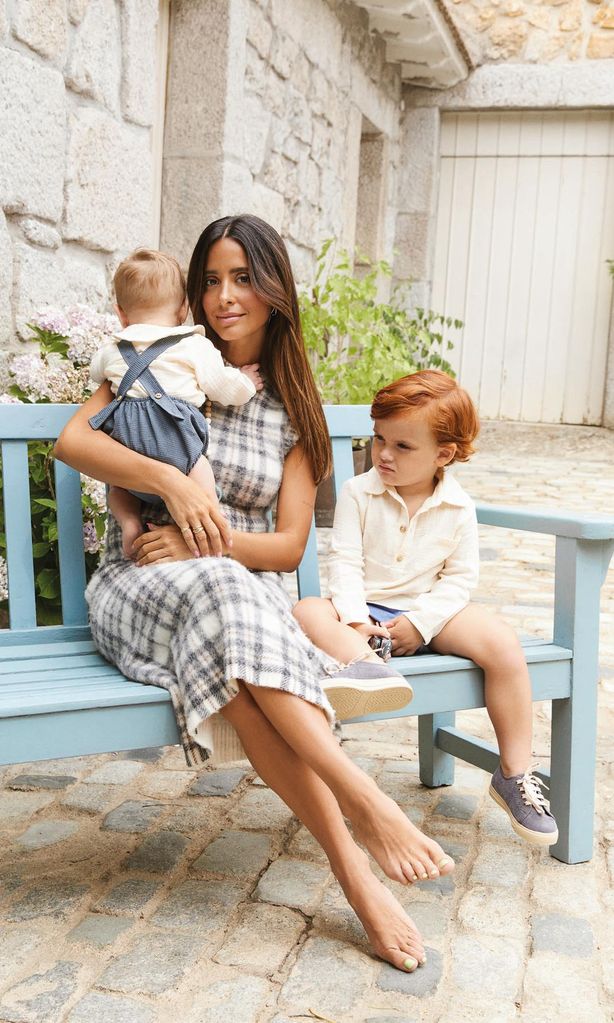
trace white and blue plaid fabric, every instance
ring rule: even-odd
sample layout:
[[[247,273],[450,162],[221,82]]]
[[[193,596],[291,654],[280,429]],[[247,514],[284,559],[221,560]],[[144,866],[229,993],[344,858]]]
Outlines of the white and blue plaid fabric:
[[[166,688],[171,696],[187,761],[194,766],[207,760],[210,752],[199,745],[188,732],[187,719],[207,719],[235,696],[234,679],[287,691],[332,712],[319,682],[330,659],[310,643],[291,614],[292,605],[278,573],[250,571],[228,558],[205,558],[138,568],[122,556],[120,530],[112,520],[103,562],[86,590],[94,641],[101,653],[130,679]],[[285,457],[297,440],[282,404],[266,388],[241,407],[213,406],[208,456],[222,494],[221,505],[234,528],[251,532],[267,531],[267,516],[279,489]],[[143,521],[164,521],[162,512],[149,507]]]

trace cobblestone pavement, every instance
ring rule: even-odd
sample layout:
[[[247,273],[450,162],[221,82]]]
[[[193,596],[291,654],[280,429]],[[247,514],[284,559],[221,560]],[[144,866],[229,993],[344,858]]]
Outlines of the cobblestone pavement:
[[[531,1023],[606,1023],[614,1009],[614,895],[611,884],[614,867],[613,763],[614,705],[614,574],[611,569],[603,597],[595,855],[591,863],[568,867],[523,844],[509,829],[506,816],[488,799],[485,774],[460,765],[453,789],[423,790],[417,778],[415,721],[346,727],[346,748],[428,833],[437,836],[458,861],[455,878],[415,885],[399,894],[425,935],[429,965],[405,976],[371,957],[356,920],[345,905],[316,844],[272,792],[243,765],[198,773],[187,769],[177,748],[23,765],[0,770],[0,1020],[6,1023],[89,1023],[303,1023],[315,1019],[344,1023],[503,1023],[518,1019]],[[611,512],[614,507],[614,435],[591,428],[539,428],[494,424],[486,426],[479,455],[458,473],[474,497],[495,502]],[[482,528],[483,568],[478,599],[497,609],[522,632],[547,637],[551,630],[553,543],[550,538]],[[535,711],[535,756],[544,763],[548,755],[548,712],[541,704]],[[488,737],[490,728],[483,712],[461,714],[461,725]]]

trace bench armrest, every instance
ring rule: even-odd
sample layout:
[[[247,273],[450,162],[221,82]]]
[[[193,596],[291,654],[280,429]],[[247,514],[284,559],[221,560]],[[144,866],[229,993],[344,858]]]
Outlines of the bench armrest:
[[[478,503],[476,507],[478,520],[481,524],[498,526],[583,540],[603,540],[614,539],[614,517],[599,515],[584,515],[563,511],[559,512],[547,509],[528,509],[510,506],[502,506]]]

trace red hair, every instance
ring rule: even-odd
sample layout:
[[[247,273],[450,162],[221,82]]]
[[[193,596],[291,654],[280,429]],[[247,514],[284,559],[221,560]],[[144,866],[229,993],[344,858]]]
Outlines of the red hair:
[[[479,431],[479,420],[475,406],[466,391],[453,379],[440,370],[423,370],[398,379],[380,390],[375,396],[371,408],[371,417],[376,420],[383,420],[387,418],[424,409],[438,445],[456,444],[456,451],[452,461],[467,461],[474,452],[473,442]]]

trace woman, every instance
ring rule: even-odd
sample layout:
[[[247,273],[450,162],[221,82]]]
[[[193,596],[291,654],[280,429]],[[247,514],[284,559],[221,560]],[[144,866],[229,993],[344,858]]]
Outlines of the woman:
[[[104,384],[72,419],[57,442],[57,457],[85,473],[118,486],[159,493],[175,523],[153,526],[135,542],[137,564],[122,558],[119,530],[111,523],[105,560],[88,587],[92,634],[102,653],[130,677],[170,689],[189,758],[205,760],[216,739],[212,723],[220,718],[235,731],[256,772],[282,798],[323,846],[335,875],[365,929],[376,955],[409,972],[426,960],[421,936],[392,894],[378,881],[343,820],[348,817],[356,840],[366,847],[389,877],[403,883],[451,872],[454,864],[437,843],[428,840],[343,752],[330,729],[330,708],[318,681],[325,669],[324,656],[311,645],[294,621],[278,572],[294,570],[302,557],[311,522],[317,484],[330,471],[330,448],[323,415],[302,342],[296,291],[287,254],[280,236],[258,217],[241,216],[218,220],[205,229],[196,246],[189,269],[188,294],[195,323],[202,323],[230,365],[259,363],[267,386],[242,408],[213,408],[209,456],[222,497],[221,506],[232,527],[230,537],[204,491],[173,467],[142,457],[89,426],[88,419],[111,400]],[[194,558],[181,535],[189,526],[203,554],[232,556]],[[275,532],[267,532],[267,511],[277,499]]]

